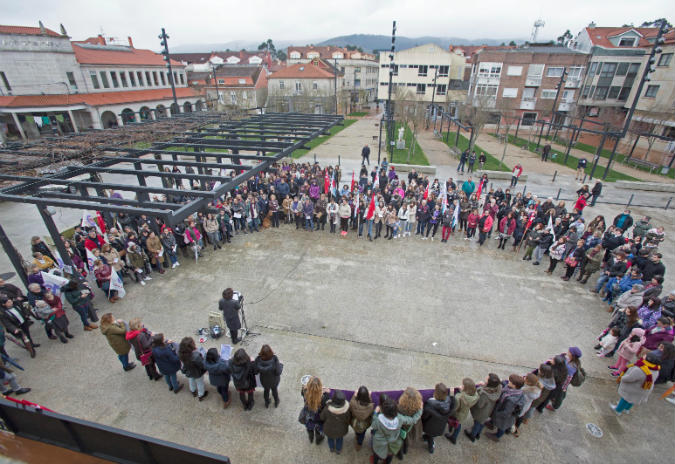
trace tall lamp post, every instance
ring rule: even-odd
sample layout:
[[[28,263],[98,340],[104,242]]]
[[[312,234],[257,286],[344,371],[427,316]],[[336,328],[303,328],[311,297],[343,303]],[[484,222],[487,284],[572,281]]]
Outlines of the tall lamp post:
[[[392,90],[392,83],[395,66],[394,62],[395,46],[396,21],[393,21],[392,32],[392,43],[389,58],[390,58],[389,71],[388,97],[387,102],[387,133],[389,141],[389,145],[388,150],[390,154],[389,162],[393,161],[393,140],[394,136],[393,134],[394,130],[393,123],[393,114],[391,102]]]
[[[161,28],[161,34],[157,37],[161,40],[160,45],[164,48],[162,52],[163,58],[166,64],[168,71],[168,76],[169,82],[171,86],[174,103],[176,106],[179,113],[180,111],[177,101],[176,95],[175,84],[172,69],[171,62],[168,45],[168,41],[169,35],[165,33],[165,28]]]

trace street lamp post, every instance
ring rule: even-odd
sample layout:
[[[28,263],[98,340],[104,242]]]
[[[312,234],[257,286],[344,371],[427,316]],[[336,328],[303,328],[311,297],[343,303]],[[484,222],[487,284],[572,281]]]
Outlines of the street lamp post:
[[[168,41],[169,35],[167,35],[164,28],[162,28],[161,33],[157,38],[161,39],[160,45],[164,47],[162,54],[167,64],[169,82],[171,85],[173,100],[178,112],[180,112],[177,101],[175,86],[171,64],[171,62],[168,45]]]
[[[392,42],[390,55],[389,74],[388,96],[387,103],[387,133],[389,141],[388,150],[390,154],[390,162],[393,161],[393,147],[392,145],[394,136],[393,133],[394,129],[392,124],[393,122],[393,117],[391,103],[392,87],[393,75],[395,67],[394,61],[395,45],[396,21],[393,21],[392,32]]]

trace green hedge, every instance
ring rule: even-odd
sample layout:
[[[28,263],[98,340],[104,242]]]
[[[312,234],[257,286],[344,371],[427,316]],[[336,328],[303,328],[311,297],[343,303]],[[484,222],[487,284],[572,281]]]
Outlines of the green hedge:
[[[570,154],[567,160],[564,164],[565,152],[552,148],[549,157],[550,160],[558,164],[564,165],[572,169],[576,170],[579,158],[575,157]],[[540,154],[536,150],[537,142],[530,142],[519,137],[517,138],[510,134],[508,134],[508,142],[514,144],[520,147],[525,148],[534,153]],[[630,176],[610,169],[606,181],[613,182],[617,180],[639,181],[641,180]],[[605,167],[598,165],[594,174],[596,177],[600,177],[604,174]],[[588,162],[584,172],[590,175],[592,168],[592,162]],[[542,149],[544,144],[540,144],[540,150]],[[492,137],[497,137],[496,134],[492,133]]]
[[[428,166],[429,162],[424,152],[416,140],[415,142],[415,146],[409,162],[407,161],[408,150],[413,139],[413,135],[411,130],[406,124],[404,134],[404,139],[406,147],[405,149],[398,149],[394,146],[392,158],[389,162],[393,163],[402,164],[421,165]],[[398,131],[402,124],[401,122],[395,122],[395,125],[393,133],[398,137]]]

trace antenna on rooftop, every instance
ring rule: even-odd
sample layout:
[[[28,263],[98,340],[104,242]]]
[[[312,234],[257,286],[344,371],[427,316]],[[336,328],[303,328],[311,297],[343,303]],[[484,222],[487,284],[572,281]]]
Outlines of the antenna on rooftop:
[[[532,32],[531,39],[531,43],[536,43],[539,29],[544,27],[545,26],[545,22],[541,19],[537,19],[534,23],[534,28]]]

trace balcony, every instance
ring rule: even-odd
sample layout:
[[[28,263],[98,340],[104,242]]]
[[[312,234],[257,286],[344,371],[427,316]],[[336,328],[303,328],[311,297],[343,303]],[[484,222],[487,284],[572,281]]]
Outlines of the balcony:
[[[565,88],[579,88],[581,84],[581,79],[579,78],[570,78],[568,77],[565,83]]]
[[[529,110],[533,110],[535,109],[536,101],[538,99],[534,98],[526,97],[521,100],[520,109]]]
[[[542,81],[542,76],[536,77],[527,76],[525,83],[525,86],[530,87],[538,87],[540,86]]]
[[[572,107],[573,102],[561,102],[558,107],[558,111],[570,111]]]

